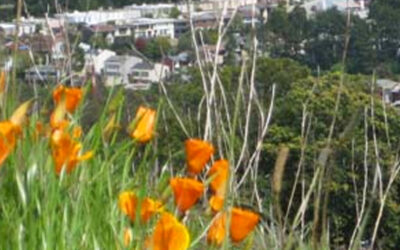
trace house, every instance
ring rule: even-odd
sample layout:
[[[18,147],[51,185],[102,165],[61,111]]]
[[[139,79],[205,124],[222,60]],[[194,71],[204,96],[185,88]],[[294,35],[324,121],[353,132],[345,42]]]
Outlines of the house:
[[[171,72],[174,72],[185,66],[191,65],[190,64],[192,60],[191,59],[190,52],[182,52],[177,55],[167,57],[163,59],[163,64],[169,66]]]
[[[56,14],[55,17],[58,18],[64,18],[68,23],[73,24],[82,24],[91,25],[104,23],[121,21],[139,18],[162,18],[169,17],[171,10],[175,8],[175,5],[171,4],[156,4],[148,5],[144,4],[142,5],[131,5],[121,9],[101,9],[88,11],[84,12],[76,11],[68,13]]]
[[[190,27],[189,26],[189,21],[186,19],[175,19],[174,24],[174,38],[178,38],[182,35],[189,31]]]
[[[114,35],[119,36],[123,35],[128,36],[133,36],[136,38],[148,38],[161,37],[176,38],[175,28],[177,28],[180,35],[186,27],[184,23],[171,18],[155,18],[157,19],[149,18],[137,18],[135,19],[127,20],[123,22],[117,23],[116,28],[117,32],[114,33]],[[178,26],[175,25],[178,24]]]
[[[141,17],[139,11],[132,9],[126,8],[128,9],[115,9],[103,10],[103,9],[88,11],[84,12],[76,11],[69,13],[56,14],[55,17],[58,18],[64,18],[68,23],[73,24],[80,24],[93,25],[113,21],[124,20]]]
[[[382,97],[383,101],[387,104],[390,104],[394,106],[400,106],[400,82],[398,82],[388,79],[378,79],[377,81],[377,85],[379,89],[379,93]]]
[[[106,60],[107,60],[111,57],[116,55],[117,54],[113,51],[105,49],[106,50],[99,49],[97,50],[89,50],[85,55],[85,66],[86,72],[94,73],[98,75],[102,74],[105,64]]]
[[[325,11],[331,8],[335,8],[343,12],[350,10],[353,14],[357,15],[362,18],[367,18],[368,16],[368,10],[366,7],[366,0],[312,0],[310,1],[305,1],[303,5],[302,6],[306,11],[308,16],[312,15],[318,12]]]
[[[204,11],[196,12],[191,15],[194,28],[197,29],[213,29],[217,28],[220,22],[221,17],[221,13],[218,11],[213,10],[215,11]],[[227,24],[232,16],[229,14],[223,16],[224,20],[224,23]],[[188,15],[187,18],[189,18]]]
[[[53,66],[49,65],[40,65],[38,66],[34,66],[30,68],[25,71],[25,80],[29,83],[40,83],[49,82],[56,83],[60,80],[61,74],[60,70],[59,70]]]
[[[140,89],[141,90],[146,90],[150,88],[151,84],[159,82],[169,76],[170,72],[170,68],[166,65],[157,63],[156,64],[152,64],[143,61],[133,66],[129,75],[129,84],[127,88],[136,90]]]
[[[104,61],[104,68],[103,73],[105,80],[105,85],[108,86],[121,85],[121,84],[125,85],[129,84],[128,76],[130,73],[133,66],[143,61],[142,59],[134,56],[112,56]]]
[[[47,54],[51,55],[52,59],[62,59],[64,58],[65,46],[65,40],[63,36],[61,35],[52,36],[50,35],[45,35],[38,33],[31,36],[25,38],[26,43],[29,45],[33,53],[40,53]]]
[[[116,30],[115,26],[114,25],[106,24],[92,24],[94,25],[89,25],[85,26],[82,28],[83,40],[87,42],[89,42],[92,36],[100,36],[106,40],[107,44],[111,44],[114,43],[114,34]]]
[[[17,25],[14,23],[0,23],[0,34],[7,37],[8,36],[14,36],[16,33],[17,31],[18,36],[21,37],[21,36],[34,34],[37,30],[37,26],[35,23],[25,22],[21,22],[19,25],[18,29],[18,33],[17,30]]]
[[[197,8],[206,11],[216,10],[220,10],[224,8],[226,3],[227,10],[228,9],[236,9],[242,6],[249,5],[257,4],[258,0],[205,0],[207,1],[202,1],[197,4]]]
[[[138,5],[134,4],[134,5],[127,6],[123,9],[133,10],[139,12],[140,17],[160,18],[165,17],[169,17],[171,12],[175,7],[175,5],[173,4],[148,4]]]
[[[215,55],[217,54],[217,64],[221,65],[222,64],[224,63],[224,58],[226,53],[225,46],[223,45],[221,45],[217,53],[217,48],[216,45],[204,45],[199,48],[201,57],[202,57],[202,60],[207,63],[214,63],[215,61]]]

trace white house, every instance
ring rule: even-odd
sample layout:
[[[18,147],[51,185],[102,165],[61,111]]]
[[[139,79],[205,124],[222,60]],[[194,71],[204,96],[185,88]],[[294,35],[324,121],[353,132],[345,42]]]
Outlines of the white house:
[[[137,89],[145,90],[150,88],[151,84],[159,82],[169,76],[170,72],[170,68],[166,65],[157,63],[155,64],[151,64],[147,62],[142,62],[133,66],[129,75],[129,84],[127,88],[136,90]]]
[[[61,74],[60,70],[59,70],[53,66],[49,65],[39,65],[30,68],[25,71],[25,79],[28,83],[37,82],[51,82],[56,83],[59,81]]]
[[[175,7],[175,5],[173,4],[147,4],[139,5],[133,4],[135,5],[126,6],[125,9],[128,9],[137,11],[140,13],[140,17],[149,17],[156,18],[169,17],[169,16],[171,12]]]
[[[77,24],[81,23],[90,25],[109,22],[112,21],[121,21],[138,18],[146,18],[144,17],[158,18],[169,17],[170,11],[176,6],[172,4],[159,4],[147,5],[131,5],[121,9],[109,9],[105,10],[103,9],[87,11],[84,12],[76,11],[68,13],[65,13],[54,15],[59,18],[61,17],[65,19],[68,23]]]
[[[135,18],[140,18],[140,12],[136,10],[132,9],[123,9],[109,10],[105,10],[99,9],[101,10],[88,11],[84,12],[76,11],[69,13],[57,14],[56,17],[62,17],[66,19],[68,23],[77,24],[81,23],[90,25],[109,22],[110,21],[114,21],[125,20]]]
[[[381,95],[383,100],[386,104],[390,104],[394,106],[400,106],[400,82],[398,82],[388,79],[378,79],[377,81],[377,85],[379,89],[380,95]]]
[[[305,9],[307,13],[307,15],[311,15],[315,13],[316,12],[325,11],[331,8],[336,8],[340,11],[345,11],[349,10],[354,14],[359,16],[362,18],[367,18],[368,14],[368,9],[367,9],[365,4],[365,0],[309,0],[304,2],[303,6]]]
[[[127,21],[117,23],[116,27],[117,31],[115,34],[117,36],[121,36],[121,34],[127,35],[131,36],[132,34],[136,38],[142,37],[143,38],[163,37],[174,38],[176,37],[175,30],[175,22],[178,22],[174,19],[168,18],[158,18],[154,19],[150,18],[135,18],[137,19],[125,20]]]
[[[115,51],[107,50],[108,49],[103,50],[99,49],[100,50],[92,50],[85,54],[85,67],[88,72],[90,72],[94,71],[96,75],[97,73],[99,76],[102,72],[104,68],[105,62],[107,60],[111,57],[116,55]]]
[[[33,34],[36,32],[37,24],[29,22],[21,22],[19,25],[18,32],[18,36],[29,35]],[[6,36],[11,36],[15,35],[17,27],[15,23],[0,23],[0,33],[2,33]]]
[[[227,8],[230,9],[234,9],[238,8],[242,6],[249,5],[257,4],[259,0],[205,0],[207,1],[202,1],[198,3],[197,7],[205,11],[210,10],[220,10],[224,8],[226,3]]]
[[[108,86],[121,85],[121,84],[125,85],[129,84],[128,76],[133,66],[143,61],[142,59],[137,57],[131,56],[110,56],[104,63],[104,72],[103,72],[105,79],[105,85]]]

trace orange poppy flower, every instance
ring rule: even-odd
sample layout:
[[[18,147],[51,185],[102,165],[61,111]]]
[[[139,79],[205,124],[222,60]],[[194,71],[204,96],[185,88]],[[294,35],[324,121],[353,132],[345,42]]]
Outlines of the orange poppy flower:
[[[127,192],[122,192],[119,196],[119,206],[122,212],[129,216],[132,221],[134,222],[136,218],[136,211],[138,203],[138,200],[136,195],[132,192],[126,191]],[[162,211],[162,206],[161,202],[157,201],[155,201],[149,198],[144,198],[141,204],[140,213],[142,222],[147,222],[153,214]]]
[[[253,231],[253,230],[259,222],[260,218],[259,214],[253,212],[248,210],[246,210],[239,208],[233,208],[231,212],[230,233],[231,238],[233,242],[237,243],[245,239],[248,234]]]
[[[124,246],[127,247],[129,246],[132,240],[133,235],[132,234],[132,230],[129,228],[125,228],[124,232],[123,243],[124,241]]]
[[[67,173],[70,173],[75,167],[78,162],[89,159],[93,156],[93,152],[90,151],[80,156],[81,147],[82,149],[82,144],[72,139],[70,135],[61,129],[57,129],[52,133],[51,138],[51,145],[53,158],[55,162],[55,170],[57,175],[61,174],[60,173],[65,165]]]
[[[150,249],[155,250],[184,250],[188,249],[190,241],[189,233],[186,227],[182,224],[170,213],[164,212],[161,217],[157,223],[152,237],[149,244],[150,245]]]
[[[1,122],[0,123],[0,165],[4,162],[7,157],[15,147],[16,141],[17,136],[21,133],[21,128],[19,125],[15,124],[10,121],[3,121]]]
[[[209,202],[210,208],[211,206],[212,211],[217,212],[221,211],[222,207],[223,209],[224,202],[224,198],[220,196],[216,195],[214,195],[210,198]]]
[[[225,213],[217,215],[208,231],[207,238],[208,243],[217,245],[221,245],[225,237],[226,233],[226,214]]]
[[[56,105],[63,99],[61,98],[65,98],[66,108],[67,112],[73,113],[79,104],[82,98],[82,91],[80,88],[70,87],[66,87],[62,85],[59,85],[53,92],[53,99]]]
[[[172,178],[170,181],[170,185],[173,191],[175,199],[175,202],[178,208],[182,212],[184,212],[191,208],[199,199],[202,195],[204,190],[204,185],[200,182],[194,179],[188,178]]]
[[[5,71],[1,71],[0,74],[0,94],[4,93],[6,85],[6,75]]]
[[[67,110],[66,109],[66,104],[65,100],[61,100],[61,102],[59,102],[50,116],[50,125],[52,129],[63,129],[67,127],[69,123],[65,118]]]
[[[137,111],[135,119],[136,123],[136,127],[132,133],[132,137],[142,143],[146,143],[147,142],[153,137],[154,131],[154,127],[156,116],[156,111],[152,109],[140,106]]]
[[[188,169],[189,173],[194,174],[198,174],[202,171],[206,164],[210,159],[212,155],[214,152],[214,147],[209,143],[205,141],[198,139],[189,139],[185,141],[185,147]]]
[[[208,173],[208,176],[213,177],[212,182],[211,180],[210,186],[214,193],[216,193],[218,196],[225,197],[226,183],[228,179],[229,171],[229,163],[227,160],[223,159],[222,160],[216,161],[211,168]]]
[[[80,126],[76,126],[73,128],[72,135],[73,133],[73,138],[76,138],[77,139],[81,137],[82,133],[82,128]]]

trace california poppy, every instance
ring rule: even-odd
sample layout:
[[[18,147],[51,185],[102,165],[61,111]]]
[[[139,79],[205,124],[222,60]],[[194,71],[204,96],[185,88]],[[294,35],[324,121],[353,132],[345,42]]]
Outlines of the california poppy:
[[[230,226],[230,236],[233,242],[238,243],[245,239],[248,234],[251,233],[258,223],[260,218],[258,214],[251,211],[238,208],[232,208],[230,215],[231,215]],[[214,244],[220,245],[223,241],[225,234],[226,213],[215,215],[219,217],[215,218],[208,232],[207,239],[209,243]]]
[[[136,211],[138,203],[138,200],[136,195],[132,192],[126,191],[127,192],[122,192],[119,196],[119,206],[122,212],[129,216],[132,221],[134,222],[136,218]],[[140,211],[140,214],[142,222],[147,222],[154,213],[162,211],[162,206],[161,202],[157,201],[155,201],[149,198],[146,198],[142,200]]]
[[[5,90],[6,84],[6,75],[5,71],[1,71],[0,74],[0,94],[3,94]]]
[[[80,126],[76,126],[73,128],[72,135],[73,133],[73,138],[77,139],[81,137],[82,133],[82,128]]]
[[[66,87],[62,85],[59,85],[53,92],[53,99],[56,105],[63,99],[61,98],[65,98],[66,108],[67,112],[73,113],[79,104],[82,98],[82,91],[80,88],[70,87]]]
[[[124,246],[127,247],[129,246],[132,240],[132,230],[129,228],[125,228],[123,238]]]
[[[136,123],[136,124],[135,128],[132,133],[132,137],[142,143],[146,143],[147,142],[153,137],[154,131],[154,127],[156,116],[156,111],[152,109],[143,107],[144,106],[140,106],[137,111],[135,119]]]
[[[216,215],[212,224],[208,231],[207,238],[208,243],[213,244],[219,245],[222,244],[226,234],[226,215],[227,214],[223,213],[222,214]]]
[[[210,184],[210,186],[214,193],[218,195],[218,196],[225,197],[226,183],[228,179],[229,171],[229,163],[227,160],[223,159],[215,162],[211,168],[208,173],[209,176],[213,178]]]
[[[52,113],[51,112],[50,119],[50,125],[52,129],[63,129],[67,127],[69,123],[70,122],[65,119],[67,111],[66,106],[66,101],[67,100],[63,99],[57,103],[57,105]]]
[[[212,211],[217,212],[219,212],[223,207],[224,201],[224,197],[223,197],[216,195],[212,195],[209,201],[210,208],[211,206]]]
[[[150,249],[157,250],[184,250],[188,249],[190,241],[189,233],[186,227],[182,224],[170,213],[164,212],[155,227],[155,229],[149,245],[150,245]]]
[[[245,210],[240,208],[232,208],[231,214],[230,231],[230,236],[233,242],[237,243],[241,241],[246,238],[247,235],[255,228],[258,223],[260,219],[260,215],[249,210]]]
[[[14,111],[9,120],[0,122],[0,166],[11,152],[15,146],[17,137],[21,132],[22,128],[21,127],[26,121],[27,114],[32,102],[31,100],[30,100],[23,103]]]
[[[4,121],[0,122],[0,165],[4,162],[7,157],[11,152],[14,148],[16,143],[16,138],[21,132],[21,128],[19,125],[15,124],[10,121]]]
[[[185,145],[186,157],[188,168],[189,173],[194,174],[198,174],[202,171],[206,164],[210,159],[212,155],[214,152],[214,147],[209,143],[205,141],[198,139],[189,139],[185,141]]]
[[[173,191],[175,199],[175,202],[178,208],[182,212],[184,212],[191,208],[199,199],[202,195],[204,190],[204,185],[200,182],[194,179],[188,178],[172,178],[170,181],[170,185]]]
[[[72,139],[72,138],[67,132],[62,129],[57,129],[52,133],[51,138],[51,145],[53,158],[55,162],[55,170],[58,176],[61,172],[65,165],[67,173],[70,173],[75,167],[78,162],[89,159],[93,156],[93,152],[90,151],[80,156],[81,147],[82,149],[82,144]]]

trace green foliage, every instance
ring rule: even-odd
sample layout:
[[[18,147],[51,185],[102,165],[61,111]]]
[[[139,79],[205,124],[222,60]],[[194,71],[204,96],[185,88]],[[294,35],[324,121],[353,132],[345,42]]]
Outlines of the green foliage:
[[[147,57],[153,60],[160,60],[163,56],[168,55],[172,48],[169,38],[163,37],[157,37],[159,38],[152,39],[148,41],[147,42],[143,51],[143,54]]]
[[[172,9],[169,15],[170,18],[178,18],[180,15],[181,14],[178,8],[176,7],[172,8]]]

